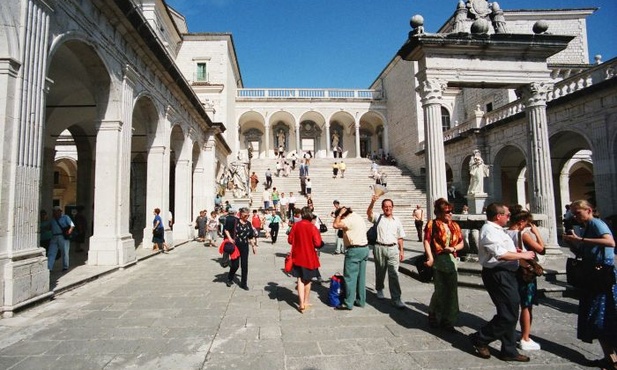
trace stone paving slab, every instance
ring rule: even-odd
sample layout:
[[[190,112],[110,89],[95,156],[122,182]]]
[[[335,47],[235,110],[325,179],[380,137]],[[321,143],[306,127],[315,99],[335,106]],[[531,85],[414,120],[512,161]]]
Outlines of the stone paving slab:
[[[487,293],[479,289],[459,288],[460,314],[456,334],[429,329],[425,316],[433,287],[401,273],[402,297],[407,306],[403,311],[393,307],[388,299],[379,301],[375,296],[373,263],[369,262],[367,273],[367,307],[341,312],[327,306],[327,283],[313,284],[310,308],[303,314],[298,313],[295,280],[282,272],[283,258],[289,247],[282,237],[275,245],[261,240],[258,254],[249,257],[249,292],[234,285],[229,288],[224,284],[226,270],[219,266],[217,250],[192,241],[174,249],[171,253],[154,255],[127,268],[103,275],[76,288],[67,289],[53,300],[36,306],[0,321],[0,369],[9,369],[351,369],[513,369],[582,369],[585,358],[593,359],[602,356],[599,344],[585,344],[576,339],[577,300],[554,296],[543,298],[535,309],[532,335],[543,347],[542,351],[530,352],[531,362],[527,364],[507,364],[494,357],[486,361],[474,355],[466,337],[494,316],[494,308]],[[322,276],[327,277],[342,269],[343,256],[321,252]],[[326,235],[327,250],[332,250],[333,237]],[[76,268],[70,272],[87,277],[87,271]],[[499,342],[491,345],[494,356],[498,354]],[[419,245],[408,245],[411,254]]]

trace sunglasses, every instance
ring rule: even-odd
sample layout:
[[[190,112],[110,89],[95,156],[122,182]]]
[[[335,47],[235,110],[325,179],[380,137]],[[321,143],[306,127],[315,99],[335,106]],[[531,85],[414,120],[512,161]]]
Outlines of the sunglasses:
[[[445,209],[444,214],[451,214],[454,212],[451,210],[446,210]]]

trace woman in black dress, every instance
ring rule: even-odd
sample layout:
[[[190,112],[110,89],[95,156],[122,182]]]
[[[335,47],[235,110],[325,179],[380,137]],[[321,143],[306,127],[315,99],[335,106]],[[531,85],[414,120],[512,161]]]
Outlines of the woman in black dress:
[[[249,245],[251,246],[254,254],[257,252],[257,246],[255,240],[255,236],[252,225],[249,221],[250,212],[248,208],[241,208],[238,213],[238,217],[228,215],[226,221],[224,233],[227,239],[228,239],[237,246],[241,257],[230,260],[230,269],[226,283],[228,287],[232,287],[234,277],[239,267],[242,268],[240,288],[245,290],[249,290],[247,283],[248,273],[248,265]]]

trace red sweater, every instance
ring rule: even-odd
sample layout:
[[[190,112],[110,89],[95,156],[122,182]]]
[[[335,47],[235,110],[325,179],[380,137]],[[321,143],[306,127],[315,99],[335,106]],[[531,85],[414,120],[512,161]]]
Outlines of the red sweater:
[[[307,220],[302,220],[294,224],[288,237],[288,243],[291,244],[291,251],[293,263],[296,266],[300,266],[309,269],[316,269],[320,267],[319,260],[315,248],[321,248],[323,244],[319,231],[314,224]]]

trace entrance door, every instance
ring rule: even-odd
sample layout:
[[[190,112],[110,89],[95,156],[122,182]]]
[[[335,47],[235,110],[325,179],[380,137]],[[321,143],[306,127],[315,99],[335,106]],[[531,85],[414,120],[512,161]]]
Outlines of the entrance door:
[[[360,141],[360,154],[361,158],[366,158],[370,153],[370,140],[368,139],[361,138]]]
[[[314,156],[315,150],[315,140],[312,138],[303,138],[301,143],[301,147],[304,152],[306,152],[310,151]]]

